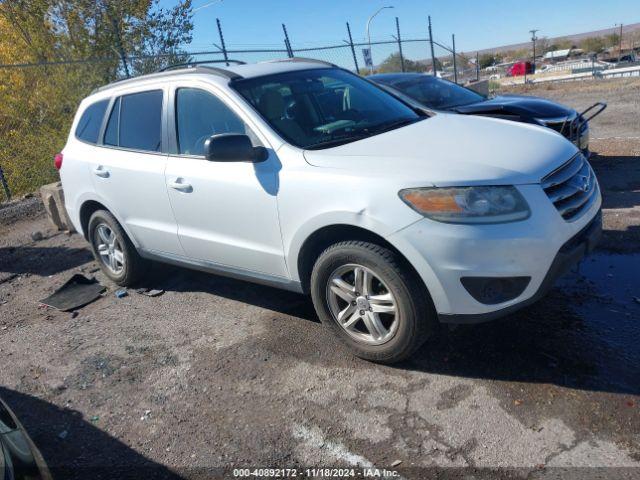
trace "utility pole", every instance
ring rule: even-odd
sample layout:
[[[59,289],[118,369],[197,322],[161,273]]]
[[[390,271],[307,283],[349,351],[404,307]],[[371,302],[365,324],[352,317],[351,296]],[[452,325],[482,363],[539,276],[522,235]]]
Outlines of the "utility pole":
[[[529,31],[532,35],[531,39],[533,44],[533,62],[532,64],[533,68],[533,72],[535,75],[536,67],[536,40],[538,39],[536,36],[536,32],[540,30],[537,29],[533,29]]]
[[[616,27],[619,27],[619,31],[618,48],[619,49],[618,54],[618,62],[622,54],[622,30],[623,24],[617,24],[617,22],[614,26],[613,36],[617,35],[616,34]]]
[[[622,55],[622,29],[623,25],[621,22],[620,26],[619,43],[619,62]]]

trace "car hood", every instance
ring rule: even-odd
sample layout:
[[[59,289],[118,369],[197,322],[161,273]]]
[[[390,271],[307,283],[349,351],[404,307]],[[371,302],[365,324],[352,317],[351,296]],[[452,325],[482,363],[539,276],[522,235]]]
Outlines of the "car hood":
[[[469,114],[496,113],[505,113],[521,115],[531,118],[547,119],[552,118],[557,118],[570,116],[576,113],[573,109],[549,100],[537,97],[513,95],[503,95],[468,105],[456,107],[452,110],[458,113]]]
[[[491,118],[444,114],[440,114],[404,127],[340,146],[322,150],[305,150],[304,155],[308,163],[317,167],[349,170],[364,176],[402,177],[408,181],[439,186],[466,185],[515,184],[539,183],[544,176],[570,159],[578,150],[573,144],[554,132],[543,127]]]

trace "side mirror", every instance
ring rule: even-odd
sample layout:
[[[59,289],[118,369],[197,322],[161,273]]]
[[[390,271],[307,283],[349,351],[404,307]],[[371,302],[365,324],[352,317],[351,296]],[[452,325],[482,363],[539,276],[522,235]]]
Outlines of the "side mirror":
[[[261,146],[257,147],[253,146],[250,139],[247,135],[241,134],[226,133],[214,135],[205,140],[204,147],[204,151],[206,159],[211,161],[226,162],[237,162],[242,161],[261,162],[267,159],[268,155],[267,149]]]

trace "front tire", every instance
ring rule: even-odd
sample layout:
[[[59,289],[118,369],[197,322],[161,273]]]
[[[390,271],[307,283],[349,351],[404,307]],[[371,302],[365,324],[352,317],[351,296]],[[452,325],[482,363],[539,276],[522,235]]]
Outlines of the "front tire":
[[[361,241],[345,241],[327,248],[316,261],[311,275],[311,294],[315,308],[322,322],[334,331],[357,357],[381,363],[395,363],[406,359],[420,347],[434,331],[437,324],[435,312],[425,287],[412,269],[393,251],[375,244]]]
[[[137,251],[121,226],[112,214],[105,210],[98,210],[92,214],[88,226],[88,238],[95,258],[104,274],[116,284],[125,287],[132,286],[143,277],[147,269],[147,262],[139,256]]]

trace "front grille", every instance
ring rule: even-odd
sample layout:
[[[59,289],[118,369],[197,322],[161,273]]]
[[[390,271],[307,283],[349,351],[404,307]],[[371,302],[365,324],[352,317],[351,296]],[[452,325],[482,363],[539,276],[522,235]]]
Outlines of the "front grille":
[[[594,173],[588,162],[582,154],[577,154],[568,162],[542,179],[542,187],[563,218],[568,221],[573,221],[579,218],[583,212],[587,210],[598,195],[598,184]]]

